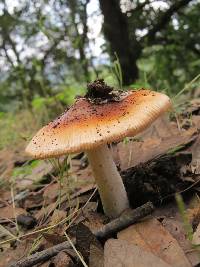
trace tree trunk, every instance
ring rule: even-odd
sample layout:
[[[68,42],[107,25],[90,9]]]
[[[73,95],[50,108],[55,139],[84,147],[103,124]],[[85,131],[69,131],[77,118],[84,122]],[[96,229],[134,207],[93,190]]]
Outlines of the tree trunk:
[[[140,55],[141,50],[136,40],[130,40],[128,25],[126,15],[121,12],[120,4],[120,0],[99,0],[101,10],[104,16],[104,21],[103,28],[105,37],[108,41],[110,45],[110,53],[112,58],[115,52],[116,52],[120,62],[122,71],[123,79],[123,84],[128,85],[135,81],[138,77],[138,70],[136,62]]]

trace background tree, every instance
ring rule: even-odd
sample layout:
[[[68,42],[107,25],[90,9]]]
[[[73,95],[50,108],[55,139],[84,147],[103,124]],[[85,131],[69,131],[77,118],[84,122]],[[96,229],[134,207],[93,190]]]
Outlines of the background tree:
[[[185,57],[185,53],[193,54],[193,57],[200,53],[199,43],[200,37],[196,30],[200,24],[200,18],[198,14],[200,11],[200,3],[191,0],[165,1],[160,2],[160,7],[155,5],[157,1],[150,0],[142,1],[127,1],[111,0],[99,0],[101,10],[104,16],[104,21],[103,28],[105,36],[109,43],[109,52],[112,58],[115,51],[117,53],[122,69],[124,84],[130,84],[138,78],[138,71],[137,60],[142,57],[145,48],[155,45],[163,45],[162,52],[166,51],[165,56],[167,57],[173,54],[173,61],[179,60],[180,54],[182,51],[182,57]],[[176,47],[173,52],[169,53],[169,47],[165,47],[172,44]],[[189,63],[186,59],[185,64]]]
[[[74,76],[76,81],[89,81],[89,60],[85,51],[88,44],[87,12],[86,11],[89,0],[83,1],[74,0],[64,1],[60,0],[49,3],[46,1],[29,1],[25,0],[18,3],[11,13],[5,1],[2,1],[1,9],[2,13],[0,16],[0,59],[2,63],[2,76],[0,86],[0,91],[4,98],[26,99],[28,103],[37,95],[47,97],[55,93],[58,85],[64,83],[70,83],[71,80],[66,78]]]
[[[39,1],[19,0],[0,0],[0,66],[1,70],[0,85],[0,110],[14,109],[25,104],[30,108],[34,100],[40,97],[46,99],[53,97],[62,92],[70,92],[72,86],[75,94],[78,87],[85,88],[87,82],[99,76],[116,85],[117,84],[111,73],[115,52],[120,61],[124,85],[132,85],[136,87],[146,86],[161,90],[165,89],[174,93],[181,89],[184,84],[199,74],[200,34],[199,30],[200,20],[200,3],[196,0],[169,0],[165,1],[151,0],[139,0],[135,1],[127,0],[63,0],[49,1],[43,0]],[[101,18],[105,18],[98,42],[104,43],[99,58],[95,58],[96,47],[91,37],[91,31],[95,32],[97,27],[101,27]],[[96,9],[91,13],[91,6]],[[95,18],[98,22],[93,23]]]

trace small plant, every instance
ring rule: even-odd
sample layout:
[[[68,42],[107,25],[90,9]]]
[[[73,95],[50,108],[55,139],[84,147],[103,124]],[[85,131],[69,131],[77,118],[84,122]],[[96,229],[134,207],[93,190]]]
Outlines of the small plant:
[[[189,221],[186,211],[185,205],[183,199],[181,195],[177,193],[175,196],[175,197],[179,211],[182,219],[184,228],[187,236],[187,239],[190,241],[192,241],[193,235],[193,231],[192,226]]]
[[[119,59],[117,55],[117,53],[114,53],[116,59],[115,59],[113,63],[113,68],[112,66],[111,71],[114,77],[117,81],[119,88],[122,89],[123,87],[123,80],[121,66]]]

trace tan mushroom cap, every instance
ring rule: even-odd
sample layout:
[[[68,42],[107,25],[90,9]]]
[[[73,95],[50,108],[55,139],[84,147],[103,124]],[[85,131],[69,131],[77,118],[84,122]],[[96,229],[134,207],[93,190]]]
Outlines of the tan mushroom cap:
[[[27,147],[25,151],[35,158],[45,158],[58,156],[63,154],[83,151],[92,149],[100,145],[119,140],[128,136],[134,136],[146,128],[157,118],[171,106],[170,99],[164,94],[148,90],[141,89],[137,91],[130,91],[123,95],[122,100],[99,104],[95,104],[85,98],[80,98],[67,110],[59,117],[42,128],[33,138]]]

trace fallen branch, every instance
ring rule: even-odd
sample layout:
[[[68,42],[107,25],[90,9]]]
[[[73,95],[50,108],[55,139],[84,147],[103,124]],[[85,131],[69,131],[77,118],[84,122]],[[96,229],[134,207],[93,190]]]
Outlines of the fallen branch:
[[[98,231],[94,233],[95,236],[100,239],[104,239],[121,230],[136,222],[141,219],[150,214],[151,214],[154,208],[152,203],[151,202],[147,202],[147,203],[135,209],[136,210],[131,210],[125,213],[118,218],[110,222],[104,226]],[[47,260],[56,255],[61,251],[68,249],[71,247],[70,243],[67,241],[64,242],[47,249],[40,252],[36,252],[36,253],[26,258],[12,264],[8,267],[29,267],[34,266],[34,265]],[[73,242],[75,245],[75,240]]]
[[[66,241],[59,244],[47,249],[40,252],[37,252],[25,258],[10,265],[9,267],[30,267],[41,262],[46,261],[52,257],[56,255],[61,251],[71,248],[70,242]]]
[[[109,237],[121,230],[124,229],[134,223],[148,215],[152,213],[154,208],[152,203],[150,202],[148,202],[143,205],[133,210],[131,210],[117,218],[113,220],[107,224],[102,227],[101,229],[94,233],[96,237],[100,239],[104,239]]]

